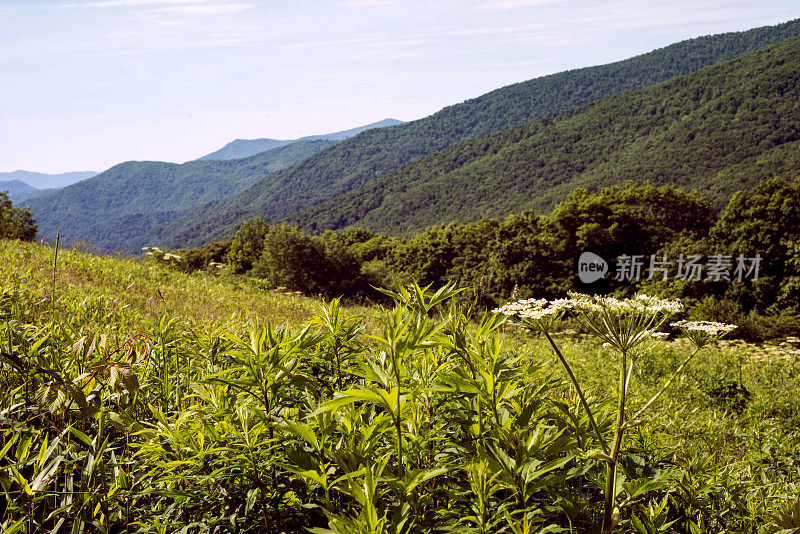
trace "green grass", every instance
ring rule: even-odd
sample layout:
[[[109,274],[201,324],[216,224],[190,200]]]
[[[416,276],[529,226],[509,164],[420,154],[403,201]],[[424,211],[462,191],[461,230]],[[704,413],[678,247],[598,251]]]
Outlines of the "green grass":
[[[444,302],[428,314],[432,294],[407,297],[394,310],[323,303],[297,295],[266,291],[243,279],[179,273],[151,264],[60,250],[53,294],[53,248],[2,240],[0,282],[0,526],[4,532],[301,532],[305,527],[322,532],[596,532],[602,519],[604,460],[572,388],[545,341],[497,320],[447,305],[448,290],[439,295]],[[622,444],[618,532],[796,532],[800,511],[794,511],[800,477],[800,361],[789,341],[773,349],[729,342],[704,349],[652,409],[652,418],[629,430]],[[556,337],[584,389],[603,433],[610,434],[615,413],[617,355],[585,335],[567,333]],[[669,341],[637,360],[628,405],[633,411],[659,388],[691,349],[680,341]]]
[[[165,315],[198,328],[230,322],[243,323],[257,319],[275,324],[299,324],[309,320],[318,311],[317,307],[322,301],[304,297],[292,292],[259,290],[257,286],[243,278],[233,279],[200,274],[185,274],[154,263],[89,254],[76,250],[59,250],[55,278],[55,304],[52,300],[54,249],[36,244],[0,240],[0,255],[3,259],[3,268],[0,272],[0,286],[19,292],[29,310],[27,319],[41,324],[51,318],[75,328],[93,329],[111,326],[132,335]],[[371,314],[365,307],[351,307],[352,313]]]

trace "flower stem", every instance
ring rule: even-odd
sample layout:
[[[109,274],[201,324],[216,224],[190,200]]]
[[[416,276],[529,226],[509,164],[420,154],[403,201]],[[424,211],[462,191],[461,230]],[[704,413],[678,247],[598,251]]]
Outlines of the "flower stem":
[[[617,461],[622,439],[625,429],[625,406],[628,374],[627,371],[627,355],[625,351],[622,351],[622,360],[620,368],[620,372],[618,396],[618,411],[614,437],[610,454],[610,460],[607,467],[607,475],[604,508],[604,515],[602,529],[602,534],[610,534],[613,530],[615,523],[613,516],[615,505],[616,487],[616,477]]]
[[[635,423],[641,414],[643,414],[646,410],[660,395],[664,393],[673,380],[679,375],[686,366],[696,355],[700,351],[701,347],[697,347],[690,355],[676,370],[673,374],[655,395],[641,408],[636,412],[630,420]]]
[[[548,332],[543,332],[550,344],[559,360],[560,360],[573,384],[577,393],[586,412],[599,443],[604,453],[609,455],[609,449],[607,444],[603,437],[584,395],[571,368],[552,338]]]

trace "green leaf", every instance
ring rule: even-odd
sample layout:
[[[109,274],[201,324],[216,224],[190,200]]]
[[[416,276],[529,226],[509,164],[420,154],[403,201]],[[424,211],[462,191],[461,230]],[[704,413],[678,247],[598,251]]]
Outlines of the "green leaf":
[[[15,480],[21,485],[26,494],[30,496],[33,494],[31,489],[24,477],[20,473],[14,466],[10,466]]]
[[[448,472],[451,469],[447,467],[440,467],[432,469],[421,470],[413,474],[413,476],[404,484],[406,495],[408,495],[420,484]]]
[[[286,427],[294,434],[298,437],[314,447],[318,452],[320,449],[320,445],[316,436],[308,425],[301,423],[297,423],[287,419],[285,422]]]
[[[79,430],[71,426],[67,430],[85,444],[91,449],[95,448],[92,440],[85,434]]]
[[[9,440],[1,450],[0,448],[0,460],[2,460],[13,445],[19,437],[21,433],[14,433]]]

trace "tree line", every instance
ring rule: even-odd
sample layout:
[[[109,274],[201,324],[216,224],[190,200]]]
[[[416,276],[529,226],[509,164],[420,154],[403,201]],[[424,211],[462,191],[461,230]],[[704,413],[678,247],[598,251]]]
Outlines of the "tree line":
[[[433,226],[408,237],[390,236],[359,227],[313,235],[285,222],[273,224],[259,217],[246,221],[232,239],[211,243],[196,249],[176,251],[183,269],[201,269],[213,262],[226,264],[229,272],[254,278],[271,287],[330,297],[377,300],[383,295],[374,289],[411,283],[442,285],[451,281],[471,290],[461,295],[485,308],[497,307],[512,297],[556,298],[571,290],[627,295],[643,291],[680,299],[703,316],[744,325],[741,335],[761,337],[795,332],[800,326],[800,179],[789,181],[776,178],[734,195],[719,216],[707,198],[675,187],[631,182],[592,193],[577,188],[548,215],[527,211],[503,219],[485,218],[474,223]],[[678,276],[678,261],[689,263],[689,258],[727,259],[729,266],[720,276]],[[607,277],[590,284],[580,282],[577,260],[587,250],[609,261]],[[638,258],[645,271],[649,262],[670,258],[671,267],[657,276],[622,276],[624,258]],[[746,276],[736,276],[736,260],[748,260]],[[758,272],[752,272],[752,259],[759,257]]]

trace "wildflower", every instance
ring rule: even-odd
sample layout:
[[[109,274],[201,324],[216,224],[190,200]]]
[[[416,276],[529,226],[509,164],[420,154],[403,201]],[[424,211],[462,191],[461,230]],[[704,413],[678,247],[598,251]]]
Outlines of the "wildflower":
[[[669,335],[669,333],[665,332],[650,332],[650,337],[657,340],[666,339]]]
[[[622,352],[627,352],[644,342],[663,337],[655,331],[670,316],[681,310],[682,306],[679,301],[662,299],[652,296],[641,294],[631,299],[619,299],[612,297],[588,295],[573,292],[569,294],[573,303],[573,309],[577,311],[577,319],[582,325],[599,338]]]
[[[572,307],[572,301],[568,299],[559,299],[552,301],[531,298],[509,303],[499,308],[493,310],[493,313],[505,315],[510,317],[518,321],[522,324],[532,329],[543,333],[550,331],[554,323],[558,321],[563,315],[568,310]]]
[[[705,346],[717,340],[737,328],[737,326],[724,323],[709,321],[689,321],[684,320],[671,323],[671,326],[681,329],[689,340],[698,348]]]

